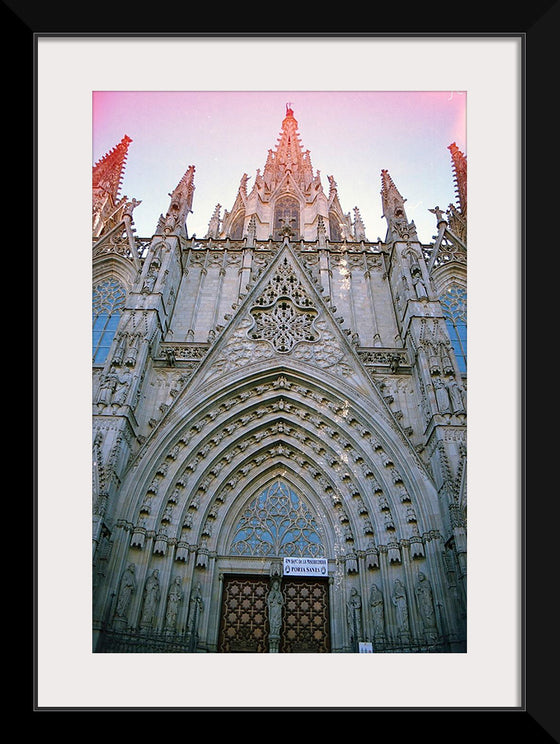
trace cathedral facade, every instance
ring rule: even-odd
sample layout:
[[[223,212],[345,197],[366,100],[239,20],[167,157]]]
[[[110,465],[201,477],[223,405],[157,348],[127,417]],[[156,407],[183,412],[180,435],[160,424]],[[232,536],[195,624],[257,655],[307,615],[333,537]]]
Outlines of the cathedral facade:
[[[325,186],[302,145],[294,111],[287,105],[276,147],[269,150],[249,189],[245,173],[230,211],[217,205],[204,238],[189,237],[187,225],[195,190],[195,167],[191,165],[173,190],[153,236],[136,237],[133,212],[138,203],[119,194],[131,140],[127,135],[93,167],[93,413],[92,456],[93,478],[93,652],[98,653],[465,653],[467,624],[466,365],[467,214],[466,159],[453,142],[449,148],[457,195],[446,211],[434,206],[434,239],[423,245],[388,169],[380,172],[381,206],[387,229],[385,240],[369,241],[358,208],[344,213],[333,176]]]

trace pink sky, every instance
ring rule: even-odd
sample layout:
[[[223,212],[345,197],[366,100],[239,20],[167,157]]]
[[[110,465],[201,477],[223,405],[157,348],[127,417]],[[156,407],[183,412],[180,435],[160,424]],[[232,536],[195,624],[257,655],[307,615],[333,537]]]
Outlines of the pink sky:
[[[288,101],[292,104],[303,148],[309,149],[313,168],[320,171],[324,189],[328,190],[327,176],[334,176],[343,210],[352,213],[358,206],[370,241],[385,236],[386,223],[381,219],[380,172],[387,168],[406,202],[407,216],[416,223],[421,241],[429,242],[436,231],[434,217],[428,210],[436,205],[445,208],[456,199],[449,148],[453,141],[466,156],[466,93],[453,91],[375,92],[346,91],[342,92],[269,91],[257,92],[112,92],[93,93],[93,130],[92,159],[94,164],[126,135],[132,138],[121,194],[143,201],[133,214],[138,237],[152,236],[160,214],[167,210],[170,193],[190,165],[196,166],[193,211],[187,221],[188,232],[203,237],[216,204],[228,210],[232,208],[242,174],[247,173],[250,185],[258,168],[263,169],[269,149],[275,148]]]

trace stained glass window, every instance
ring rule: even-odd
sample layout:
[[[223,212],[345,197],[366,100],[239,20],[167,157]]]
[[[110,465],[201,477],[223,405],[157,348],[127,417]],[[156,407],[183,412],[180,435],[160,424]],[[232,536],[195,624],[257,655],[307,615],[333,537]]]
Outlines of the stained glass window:
[[[333,212],[329,212],[330,238],[333,241],[342,241],[342,232],[340,222],[340,218]]]
[[[455,353],[459,368],[462,373],[466,373],[467,369],[467,293],[466,288],[453,283],[445,292],[440,299],[452,345]]]
[[[275,205],[274,220],[274,227],[275,239],[281,240],[286,234],[293,239],[299,238],[299,204],[297,200],[290,196],[284,196],[279,198]]]
[[[240,519],[235,529],[230,553],[235,555],[284,557],[288,556],[301,557],[305,556],[324,557],[325,553],[318,524],[309,509],[289,485],[279,479],[263,490],[257,497],[252,500]]]
[[[124,287],[115,279],[108,279],[93,288],[93,328],[92,332],[93,352],[93,363],[103,364],[106,359],[119,322],[121,310],[124,304],[126,295]]]

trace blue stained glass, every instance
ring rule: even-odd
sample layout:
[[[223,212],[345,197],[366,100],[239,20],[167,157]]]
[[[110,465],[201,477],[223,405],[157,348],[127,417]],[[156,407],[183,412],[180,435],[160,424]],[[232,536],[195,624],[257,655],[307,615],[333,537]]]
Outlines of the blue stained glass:
[[[109,279],[97,285],[93,290],[92,313],[93,333],[92,331],[93,363],[103,363],[106,359],[120,319],[121,311],[125,301],[126,295],[124,287],[115,279]]]
[[[466,373],[467,369],[467,293],[464,287],[456,284],[452,284],[440,299],[447,326],[459,369],[462,373]]]
[[[306,505],[287,484],[279,480],[263,490],[249,505],[241,517],[235,530],[231,548],[232,553],[238,555],[267,556],[307,556],[322,557],[325,553],[318,524]]]

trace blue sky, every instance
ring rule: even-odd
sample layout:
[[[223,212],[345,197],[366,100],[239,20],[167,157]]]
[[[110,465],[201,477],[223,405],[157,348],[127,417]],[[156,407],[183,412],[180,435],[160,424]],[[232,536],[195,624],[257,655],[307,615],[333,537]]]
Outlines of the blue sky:
[[[127,135],[132,138],[121,194],[142,201],[133,214],[138,237],[152,236],[160,214],[167,210],[170,193],[190,165],[196,166],[193,211],[187,221],[188,235],[204,236],[216,204],[231,210],[242,175],[247,172],[250,187],[258,168],[263,169],[268,150],[275,147],[288,101],[292,104],[303,148],[309,149],[313,169],[320,172],[324,189],[328,191],[328,176],[334,176],[343,210],[348,213],[358,206],[370,241],[385,236],[386,222],[381,218],[380,171],[387,168],[404,199],[408,217],[415,221],[421,241],[430,242],[436,231],[435,218],[428,210],[437,205],[444,209],[456,200],[449,146],[454,141],[466,156],[466,93],[459,91],[320,91],[210,91],[206,92],[154,91],[93,91],[92,165]]]

